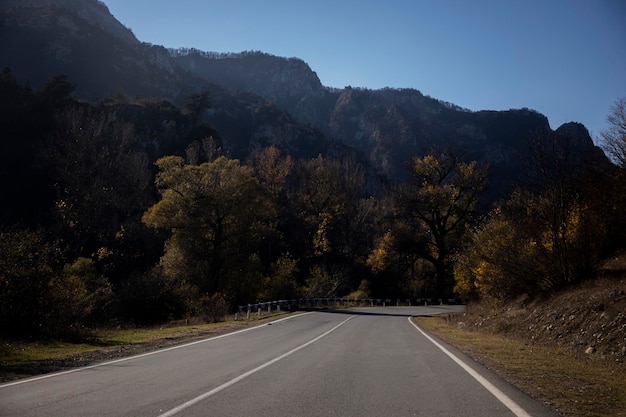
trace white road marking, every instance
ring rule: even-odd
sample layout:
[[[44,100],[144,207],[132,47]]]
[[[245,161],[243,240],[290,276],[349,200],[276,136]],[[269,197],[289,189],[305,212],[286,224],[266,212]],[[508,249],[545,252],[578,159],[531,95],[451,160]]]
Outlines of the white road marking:
[[[64,375],[113,364],[153,355],[174,350],[231,336],[260,328],[267,324],[262,324],[257,326],[252,327],[213,337],[171,347],[145,353],[122,358],[115,360],[59,372],[47,374],[31,378],[19,380],[4,384],[0,384],[0,389],[23,384]],[[309,314],[311,314],[311,312],[289,316],[272,322],[274,324],[297,317]]]
[[[442,351],[461,367],[493,395],[504,405],[518,417],[533,417],[509,397],[472,368],[431,337],[415,324],[411,317],[409,317],[409,322],[425,337]]]
[[[347,322],[356,316],[350,316],[350,317],[324,333],[305,343],[269,361],[213,389],[190,400],[158,416],[159,417],[168,417],[173,416],[186,409],[225,389],[236,384],[246,378],[265,368],[270,366],[275,363],[312,344],[326,336],[345,324]]]

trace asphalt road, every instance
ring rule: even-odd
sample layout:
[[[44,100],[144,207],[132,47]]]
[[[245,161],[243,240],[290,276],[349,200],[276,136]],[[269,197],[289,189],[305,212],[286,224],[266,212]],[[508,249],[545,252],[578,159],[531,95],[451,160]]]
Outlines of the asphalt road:
[[[425,335],[408,320],[411,315],[433,314],[454,310],[460,307],[435,306],[431,307],[407,307],[367,308],[303,314],[224,336],[161,351],[65,372],[0,385],[0,416],[234,416],[240,417],[295,416],[490,416],[555,416],[550,410],[512,387],[452,348]]]

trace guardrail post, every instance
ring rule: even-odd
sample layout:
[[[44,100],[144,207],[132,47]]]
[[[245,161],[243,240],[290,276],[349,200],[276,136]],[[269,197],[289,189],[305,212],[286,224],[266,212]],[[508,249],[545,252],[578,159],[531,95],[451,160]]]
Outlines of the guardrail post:
[[[251,311],[250,305],[248,305],[247,312],[247,319],[250,319]]]

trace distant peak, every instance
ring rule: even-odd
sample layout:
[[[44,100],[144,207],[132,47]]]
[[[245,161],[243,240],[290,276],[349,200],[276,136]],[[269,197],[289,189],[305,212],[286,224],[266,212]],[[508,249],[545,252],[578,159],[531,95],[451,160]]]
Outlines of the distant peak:
[[[580,143],[593,144],[590,134],[587,128],[582,124],[578,122],[569,122],[561,125],[556,131],[559,135],[572,138],[578,140]]]

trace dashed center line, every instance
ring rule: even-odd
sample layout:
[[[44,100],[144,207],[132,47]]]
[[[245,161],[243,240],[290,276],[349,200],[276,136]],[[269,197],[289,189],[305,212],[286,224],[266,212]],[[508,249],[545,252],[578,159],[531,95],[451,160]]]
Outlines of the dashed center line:
[[[159,417],[168,417],[173,416],[223,390],[234,385],[248,377],[260,371],[306,347],[318,341],[336,330],[355,317],[356,316],[350,316],[350,317],[324,333],[305,343],[259,366],[213,389],[190,400],[158,416]]]

